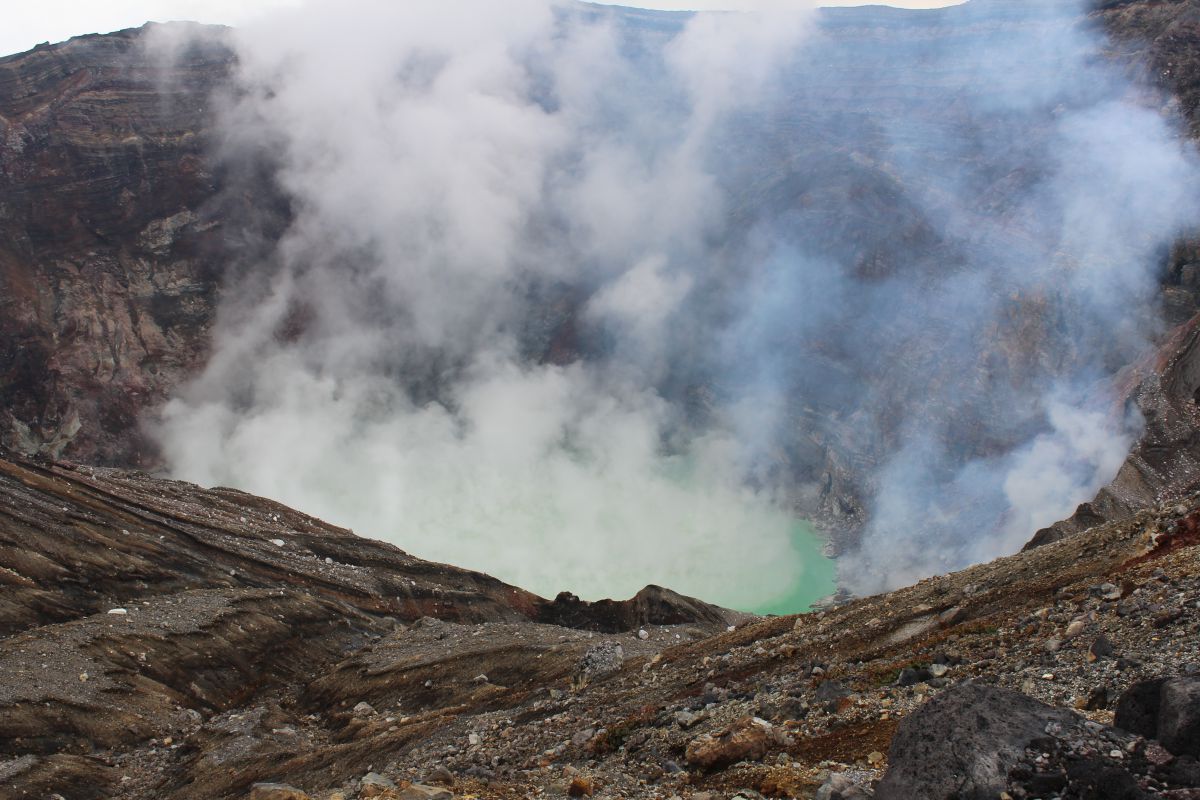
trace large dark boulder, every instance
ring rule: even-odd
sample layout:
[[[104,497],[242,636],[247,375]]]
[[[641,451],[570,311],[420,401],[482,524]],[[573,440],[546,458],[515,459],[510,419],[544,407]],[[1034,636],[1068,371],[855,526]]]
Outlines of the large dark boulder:
[[[993,799],[1006,789],[1008,773],[1025,754],[1025,749],[1037,740],[1046,738],[1048,726],[1074,726],[1078,719],[1070,712],[1045,705],[1023,694],[983,684],[967,683],[947,689],[902,721],[894,737],[888,755],[889,768],[877,790],[877,800],[951,800]]]
[[[1129,732],[1149,738],[1156,738],[1159,714],[1161,689],[1166,679],[1159,678],[1135,683],[1118,698],[1114,721],[1115,726]]]
[[[1127,731],[1158,740],[1167,750],[1176,755],[1200,756],[1200,677],[1153,678],[1134,684],[1119,698],[1114,725]]]
[[[1081,759],[1069,765],[1067,773],[1067,783],[1074,791],[1074,796],[1086,798],[1090,800],[1142,800],[1147,794],[1141,789],[1135,776],[1121,766],[1110,763],[1101,758],[1094,757]]]
[[[1200,758],[1200,679],[1191,677],[1173,679],[1164,683],[1160,696],[1160,712],[1157,737],[1166,749],[1176,755],[1188,755]]]

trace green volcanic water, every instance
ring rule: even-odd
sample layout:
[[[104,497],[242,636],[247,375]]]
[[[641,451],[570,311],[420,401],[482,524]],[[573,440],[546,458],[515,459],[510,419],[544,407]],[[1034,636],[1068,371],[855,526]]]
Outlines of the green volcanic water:
[[[807,522],[796,520],[791,525],[791,542],[803,569],[786,595],[745,611],[758,614],[789,615],[809,610],[813,602],[834,592],[836,588],[836,563],[823,554],[824,542]]]
[[[653,413],[611,402],[572,423],[569,447],[564,442],[562,419],[575,419],[578,402],[564,372],[519,374],[508,388],[485,387],[477,399],[463,398],[473,424],[464,428],[455,417],[436,405],[364,422],[356,417],[351,430],[301,424],[323,387],[316,384],[288,394],[303,407],[257,416],[231,448],[239,454],[234,472],[189,474],[203,483],[233,485],[292,504],[307,512],[401,547],[415,556],[476,570],[549,598],[567,590],[586,600],[626,599],[650,583],[724,607],[756,613],[797,613],[834,590],[834,564],[822,554],[822,540],[807,523],[797,520],[783,496],[746,484],[739,443],[720,433],[693,439],[682,453],[663,453],[660,422]],[[272,460],[253,469],[253,458],[267,452]],[[304,427],[304,437],[287,434]]]

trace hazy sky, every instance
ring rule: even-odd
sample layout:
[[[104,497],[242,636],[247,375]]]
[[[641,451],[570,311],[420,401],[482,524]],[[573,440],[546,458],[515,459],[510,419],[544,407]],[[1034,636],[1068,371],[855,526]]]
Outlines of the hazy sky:
[[[299,5],[303,0],[254,0],[253,4],[240,0],[108,0],[98,3],[93,0],[43,0],[38,3],[14,3],[4,11],[4,26],[0,31],[0,55],[22,52],[41,42],[55,42],[86,33],[107,32],[140,25],[149,20],[187,19],[205,22],[235,25],[280,6]],[[820,5],[867,5],[863,0],[646,0],[640,3],[624,2],[620,4],[669,9],[747,9],[784,6],[807,7],[815,2]],[[955,4],[956,0],[891,0],[888,5],[915,8],[936,7]]]

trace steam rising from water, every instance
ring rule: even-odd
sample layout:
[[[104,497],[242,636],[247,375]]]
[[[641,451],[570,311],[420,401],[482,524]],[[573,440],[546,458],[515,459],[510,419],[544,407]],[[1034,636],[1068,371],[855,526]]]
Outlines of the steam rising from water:
[[[318,5],[236,33],[240,82],[220,114],[225,158],[272,160],[295,217],[283,239],[224,304],[210,367],[165,408],[157,430],[175,475],[261,492],[425,556],[484,570],[545,594],[626,595],[651,582],[738,608],[766,608],[810,580],[813,598],[829,589],[791,512],[821,509],[838,462],[853,462],[871,516],[861,547],[842,560],[841,579],[856,589],[875,589],[1005,552],[1094,492],[1118,467],[1135,429],[1112,409],[1100,380],[1138,352],[1152,331],[1157,249],[1194,217],[1194,163],[1159,116],[1138,106],[1110,69],[1096,62],[1093,35],[1038,10],[993,41],[966,23],[958,34],[904,38],[901,52],[850,46],[805,14],[644,17],[536,1],[462,2]],[[980,5],[944,12],[965,23],[995,14]]]

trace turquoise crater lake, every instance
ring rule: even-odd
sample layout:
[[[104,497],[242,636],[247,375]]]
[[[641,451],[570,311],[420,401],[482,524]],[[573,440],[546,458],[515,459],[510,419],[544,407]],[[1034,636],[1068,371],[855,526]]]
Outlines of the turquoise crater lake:
[[[759,614],[787,615],[808,611],[814,602],[833,593],[836,588],[836,562],[824,554],[825,540],[805,521],[796,520],[791,523],[791,542],[803,570],[790,588],[778,598],[749,609],[740,609]]]

